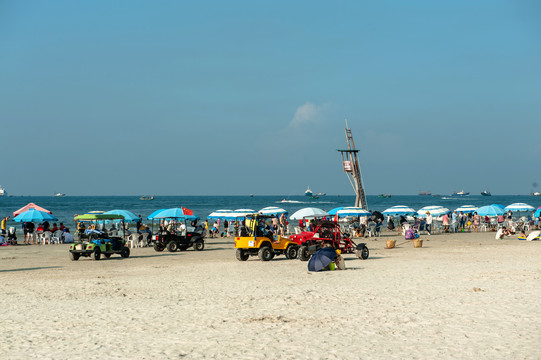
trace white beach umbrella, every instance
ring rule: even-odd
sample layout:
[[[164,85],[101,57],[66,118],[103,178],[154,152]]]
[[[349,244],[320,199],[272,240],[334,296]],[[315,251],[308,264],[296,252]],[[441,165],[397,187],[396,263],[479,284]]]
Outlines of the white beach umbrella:
[[[534,207],[528,204],[524,203],[514,203],[512,204],[507,206],[504,210],[507,211],[511,210],[513,212],[528,212],[533,211],[536,209]]]
[[[238,209],[233,211],[233,213],[237,215],[237,217],[245,217],[246,215],[255,213],[256,211],[252,209]]]
[[[260,214],[267,215],[281,216],[281,214],[285,214],[287,217],[288,211],[282,208],[272,206],[270,207],[266,207],[260,210],[259,211]]]
[[[417,213],[414,209],[407,206],[402,205],[398,205],[387,209],[382,212],[384,215],[389,216],[409,216],[414,215]]]
[[[529,241],[538,240],[541,234],[541,231],[533,231],[533,232],[529,234],[526,240]]]
[[[426,212],[430,212],[430,213],[433,217],[437,217],[442,216],[451,212],[449,209],[442,206],[428,206],[421,208],[417,213],[419,217],[426,217]]]
[[[476,211],[479,208],[473,205],[463,205],[454,210],[454,212],[459,213],[459,212],[468,213],[472,213]]]
[[[328,213],[327,213],[321,209],[317,208],[310,207],[308,208],[304,208],[299,210],[292,215],[290,217],[291,220],[298,220],[306,218],[323,217],[328,216]]]

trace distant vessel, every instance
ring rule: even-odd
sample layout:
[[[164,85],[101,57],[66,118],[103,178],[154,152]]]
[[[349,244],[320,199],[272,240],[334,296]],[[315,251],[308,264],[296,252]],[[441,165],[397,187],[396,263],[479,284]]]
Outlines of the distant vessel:
[[[154,195],[149,195],[151,196],[142,196],[141,195],[140,200],[154,200]]]
[[[529,196],[541,196],[541,192],[533,192],[529,194],[531,195]]]
[[[378,197],[381,198],[391,198],[391,194],[379,194]]]
[[[251,197],[254,197],[254,195],[252,194],[248,195]]]
[[[58,192],[53,195],[56,197],[63,197],[67,194]]]
[[[470,194],[469,192],[465,192],[463,189],[462,191],[457,192],[453,192],[455,193],[451,194],[451,196],[469,196]]]
[[[419,195],[422,196],[430,196],[433,194],[429,191],[419,191]]]
[[[326,193],[318,193],[317,195],[318,197],[321,196],[326,196]]]
[[[487,190],[485,190],[481,192],[481,195],[484,196],[491,196],[491,193]]]
[[[309,187],[308,187],[306,191],[305,192],[305,196],[307,196],[312,197],[313,195],[313,193]]]
[[[7,192],[0,184],[0,197],[7,196]]]

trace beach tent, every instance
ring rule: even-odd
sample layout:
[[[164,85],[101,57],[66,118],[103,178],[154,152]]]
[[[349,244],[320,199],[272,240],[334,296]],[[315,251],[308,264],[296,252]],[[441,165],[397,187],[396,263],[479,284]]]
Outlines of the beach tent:
[[[422,208],[417,212],[417,216],[422,217],[426,217],[426,212],[430,212],[430,213],[433,217],[437,217],[442,216],[445,214],[448,214],[452,212],[449,209],[442,206],[427,206]]]
[[[14,218],[15,217],[20,214],[31,209],[42,211],[47,213],[52,214],[52,212],[31,202],[18,210],[14,212],[13,213]]]
[[[459,213],[462,212],[467,214],[470,213],[477,212],[475,211],[479,208],[473,205],[463,205],[454,210],[455,213]]]
[[[329,214],[321,209],[317,208],[310,207],[308,208],[304,208],[299,210],[292,215],[290,216],[290,220],[298,220],[306,218],[325,217],[329,215]]]
[[[481,216],[486,216],[493,217],[501,215],[505,215],[506,211],[500,207],[492,205],[488,206],[485,206],[478,208],[476,212]]]
[[[283,213],[286,217],[288,215],[288,211],[282,208],[276,207],[266,207],[258,211],[260,214],[264,215],[268,215],[272,216],[273,215],[278,217],[282,215]]]
[[[414,215],[417,213],[414,209],[407,206],[402,205],[398,205],[387,209],[383,211],[383,215],[396,217],[399,216],[408,216]]]
[[[31,209],[17,215],[13,220],[13,221],[18,222],[36,222],[53,221],[57,221],[58,219],[52,215],[51,216],[48,212],[32,209]]]
[[[140,219],[137,215],[132,212],[125,210],[115,209],[117,210],[106,211],[108,212],[102,213],[108,215],[108,214],[121,215],[123,216],[125,221],[128,222],[136,222],[140,221]]]
[[[531,212],[535,210],[536,209],[532,206],[528,204],[522,203],[514,203],[510,205],[509,205],[504,209],[505,211],[520,212]]]
[[[333,215],[338,215],[339,219],[341,217],[350,217],[369,216],[372,214],[371,213],[363,208],[359,207],[339,207],[331,210],[327,212],[329,216],[330,215],[335,216]]]

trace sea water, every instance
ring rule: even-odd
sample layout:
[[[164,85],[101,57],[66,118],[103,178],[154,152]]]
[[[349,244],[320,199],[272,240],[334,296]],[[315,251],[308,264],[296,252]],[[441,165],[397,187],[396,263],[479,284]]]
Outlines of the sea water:
[[[12,216],[13,212],[31,202],[50,210],[59,222],[63,222],[67,227],[74,228],[74,223],[73,219],[76,214],[83,214],[93,210],[105,211],[117,209],[128,210],[146,219],[154,210],[177,207],[184,207],[191,210],[203,220],[212,212],[219,209],[251,209],[257,211],[265,207],[274,206],[280,207],[288,211],[290,215],[301,208],[314,207],[327,211],[337,207],[354,206],[355,196],[337,196],[329,195],[314,199],[304,196],[257,196],[252,196],[155,196],[155,200],[146,201],[140,200],[138,196],[67,196],[63,197],[41,196],[13,196],[0,198],[0,217]],[[367,196],[368,210],[375,210],[382,211],[392,206],[399,205],[405,205],[417,210],[425,206],[441,205],[451,210],[463,205],[481,206],[495,204],[507,205],[518,202],[530,204],[536,208],[541,207],[541,197],[519,195],[507,196],[489,196],[443,197],[421,196],[416,195],[404,196],[397,195],[390,198],[380,198],[376,196]],[[7,226],[21,226],[10,221]]]

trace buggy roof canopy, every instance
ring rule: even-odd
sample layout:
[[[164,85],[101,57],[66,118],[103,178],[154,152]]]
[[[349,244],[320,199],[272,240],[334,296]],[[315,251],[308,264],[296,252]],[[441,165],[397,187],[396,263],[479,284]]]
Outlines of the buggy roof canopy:
[[[83,221],[105,220],[125,219],[124,218],[124,216],[116,214],[105,214],[101,213],[103,214],[87,214],[79,215],[74,218],[74,220]]]

